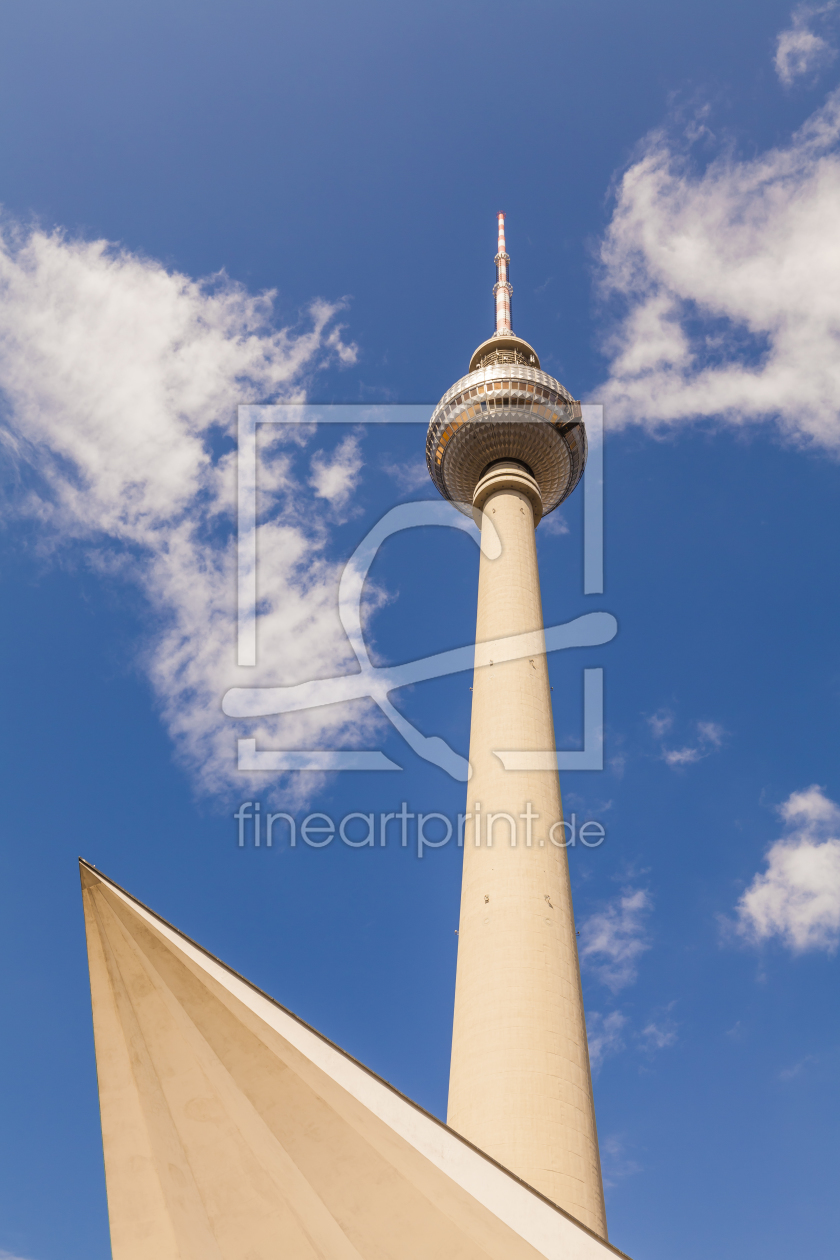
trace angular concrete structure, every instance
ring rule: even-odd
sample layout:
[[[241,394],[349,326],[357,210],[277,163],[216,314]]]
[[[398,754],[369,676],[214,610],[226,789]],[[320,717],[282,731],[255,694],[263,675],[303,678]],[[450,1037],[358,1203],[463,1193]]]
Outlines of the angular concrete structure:
[[[538,1260],[605,1260],[623,1254],[405,1097],[151,912],[89,865],[81,862],[113,1260]]]
[[[585,466],[587,446],[579,405],[559,382],[542,371],[535,350],[511,331],[509,264],[500,214],[496,288],[497,330],[472,356],[469,373],[444,394],[432,417],[427,440],[427,464],[434,484],[463,511],[472,511],[483,532],[501,541],[501,555],[481,547],[476,643],[529,633],[536,639],[532,657],[486,663],[474,670],[470,746],[471,777],[468,790],[448,1118],[449,1125],[606,1239],[607,1229],[558,774],[556,769],[506,770],[497,752],[543,753],[556,747],[544,639],[535,527],[575,489]]]

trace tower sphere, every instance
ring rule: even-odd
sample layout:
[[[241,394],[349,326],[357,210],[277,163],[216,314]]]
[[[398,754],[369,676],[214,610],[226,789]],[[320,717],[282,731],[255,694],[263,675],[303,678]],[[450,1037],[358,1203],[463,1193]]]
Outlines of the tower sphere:
[[[504,216],[500,214],[496,293],[497,329],[494,335],[477,348],[471,359],[468,374],[454,384],[436,406],[429,425],[426,449],[428,471],[439,492],[466,514],[471,514],[475,488],[490,465],[510,459],[526,466],[539,487],[543,509],[535,514],[537,520],[555,509],[575,488],[584,470],[588,450],[580,405],[558,381],[542,371],[536,351],[510,329],[510,295],[513,291],[507,277],[509,259],[504,248]]]

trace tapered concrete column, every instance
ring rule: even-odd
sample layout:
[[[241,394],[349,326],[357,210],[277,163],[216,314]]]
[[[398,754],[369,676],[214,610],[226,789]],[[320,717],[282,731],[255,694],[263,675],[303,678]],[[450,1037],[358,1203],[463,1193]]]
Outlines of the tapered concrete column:
[[[477,668],[474,675],[470,751],[473,773],[469,785],[463,861],[463,877],[448,1117],[449,1125],[603,1237],[607,1234],[577,950],[564,833],[558,776],[555,772],[506,772],[493,750],[543,750],[555,747],[550,690],[544,651],[530,658]],[[535,535],[541,504],[538,484],[522,466],[512,462],[492,466],[477,485],[474,502],[484,513],[482,529],[495,528],[503,548],[498,559],[480,558],[477,642],[528,632],[543,630]]]

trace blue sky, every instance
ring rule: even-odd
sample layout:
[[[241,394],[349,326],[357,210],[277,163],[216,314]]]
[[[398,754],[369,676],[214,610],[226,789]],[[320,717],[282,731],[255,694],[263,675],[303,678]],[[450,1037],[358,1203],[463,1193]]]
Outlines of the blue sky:
[[[840,245],[840,9],[740,3],[361,5],[10,3],[0,18],[0,425],[2,436],[3,831],[0,1254],[32,1260],[96,1260],[109,1254],[83,931],[75,859],[80,854],[436,1114],[445,1114],[459,891],[459,852],[452,844],[418,858],[414,846],[238,849],[233,813],[244,799],[306,813],[459,812],[464,787],[416,755],[365,701],[259,728],[264,747],[380,747],[403,772],[251,779],[235,769],[235,732],[220,699],[236,681],[233,543],[236,403],[273,400],[434,403],[465,370],[472,350],[491,330],[495,212],[507,212],[515,328],[576,397],[606,406],[606,582],[604,596],[583,596],[580,492],[537,531],[547,624],[603,608],[619,618],[615,642],[550,658],[559,741],[580,743],[583,667],[605,669],[607,769],[563,775],[565,809],[607,828],[601,848],[570,850],[612,1241],[638,1260],[834,1253],[840,1240],[837,1194],[840,884],[838,573]],[[261,470],[262,684],[328,676],[353,668],[336,609],[340,567],[388,507],[435,496],[424,470],[422,427],[321,428],[264,446]],[[371,568],[365,627],[379,661],[393,664],[471,641],[479,552],[466,535],[425,528],[390,539]],[[463,673],[401,691],[395,703],[418,728],[467,753],[470,677]]]

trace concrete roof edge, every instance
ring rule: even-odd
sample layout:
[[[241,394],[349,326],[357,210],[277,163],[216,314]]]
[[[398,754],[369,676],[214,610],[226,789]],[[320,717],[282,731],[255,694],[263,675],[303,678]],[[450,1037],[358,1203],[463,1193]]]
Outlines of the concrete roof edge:
[[[233,968],[172,924],[85,859],[79,856],[80,872],[86,870],[94,875],[97,882],[109,885],[138,907],[263,998],[404,1102],[504,1174],[622,1260],[632,1260],[629,1256],[496,1160],[406,1095],[349,1053]]]

